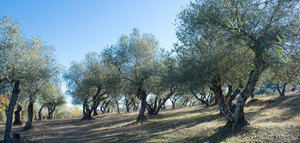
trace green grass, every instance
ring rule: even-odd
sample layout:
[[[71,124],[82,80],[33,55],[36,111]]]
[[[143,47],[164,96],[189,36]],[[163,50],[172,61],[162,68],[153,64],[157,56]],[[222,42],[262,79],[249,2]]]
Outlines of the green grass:
[[[269,96],[259,98],[262,103],[256,106],[250,106],[245,108],[246,116],[251,125],[237,132],[232,132],[226,131],[222,128],[226,123],[225,118],[219,115],[218,106],[204,108],[206,107],[195,107],[162,111],[159,115],[148,117],[148,121],[142,124],[134,123],[138,113],[106,114],[100,115],[89,121],[82,121],[78,119],[58,120],[35,122],[33,129],[25,132],[21,131],[21,127],[14,127],[13,132],[20,132],[27,142],[74,142],[102,142],[113,142],[117,143],[124,142],[208,142],[227,142],[231,143],[248,142],[299,142],[300,130],[300,97],[299,92],[292,93],[285,97]],[[0,129],[1,138],[3,138],[4,124],[1,122]]]

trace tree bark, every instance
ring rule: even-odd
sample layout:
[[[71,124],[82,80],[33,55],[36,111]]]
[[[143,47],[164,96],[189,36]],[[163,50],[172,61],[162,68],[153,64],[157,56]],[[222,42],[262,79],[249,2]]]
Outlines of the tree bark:
[[[93,111],[93,116],[97,116],[98,115],[97,110],[97,108],[94,108]]]
[[[198,97],[197,94],[192,91],[191,90],[192,95],[203,104],[205,104],[207,106],[205,107],[209,107],[209,103],[203,99]],[[205,96],[205,95],[204,94],[204,96]]]
[[[250,72],[250,75],[246,86],[242,92],[241,93],[236,104],[235,113],[234,112],[235,119],[234,124],[234,128],[240,128],[249,124],[246,120],[245,118],[244,111],[244,107],[247,100],[250,95],[253,94],[256,85],[258,81],[259,77],[264,70],[265,69],[259,62],[255,64],[255,69]]]
[[[109,110],[111,109],[107,108],[109,104],[111,101],[107,101],[104,106],[103,113],[107,112],[108,113],[111,111]],[[107,110],[106,111],[106,109],[107,109]]]
[[[9,105],[8,110],[6,117],[6,123],[4,137],[3,142],[6,143],[10,141],[11,137],[10,135],[11,131],[12,121],[13,117],[13,113],[16,102],[20,93],[19,84],[20,84],[19,81],[16,81],[15,85],[14,83],[14,87],[12,93],[12,94]]]
[[[83,115],[82,120],[88,120],[92,119],[92,115],[91,117],[92,113],[92,109],[90,109],[88,105],[87,100],[84,100],[84,104],[83,102],[84,106],[83,104],[85,110],[84,111]]]
[[[230,111],[226,104],[225,103],[224,96],[222,92],[222,87],[220,79],[220,77],[217,77],[212,83],[212,85],[211,90],[213,91],[218,102],[217,103],[219,107],[220,112],[224,115],[229,122],[233,123],[234,121],[234,116]]]
[[[13,124],[14,125],[22,125],[23,124],[21,120],[20,112],[22,111],[22,108],[19,104],[18,107],[16,111],[14,112],[15,114],[15,120]]]
[[[225,101],[227,104],[229,97],[230,99],[230,94],[231,96],[233,86],[229,84],[228,87],[228,91],[225,97]]]
[[[27,111],[28,109],[28,118],[24,128],[26,130],[30,129],[32,127],[33,115],[33,108],[34,102],[32,101],[30,101],[28,107]]]
[[[105,92],[101,94],[100,93],[101,89],[102,90],[101,86],[98,86],[97,92],[96,93],[93,97],[92,103],[93,103],[90,110],[93,110],[90,112],[93,112],[93,116],[94,116],[98,115],[97,111],[98,105],[99,107],[100,101],[101,101],[107,98],[108,97],[104,98],[101,99],[102,96],[106,94],[106,92]]]
[[[138,111],[138,105],[134,99],[133,106],[133,111]]]
[[[159,100],[158,105],[157,102],[157,97],[155,100],[154,104],[155,104],[153,109],[152,114],[149,115],[157,115],[163,106],[164,106],[168,99],[169,99],[173,96],[171,95],[174,95],[174,92],[176,89],[171,88],[169,94],[165,96],[167,97],[164,98]]]
[[[147,95],[145,91],[143,90],[140,89],[142,88],[139,88],[137,94],[139,98],[141,101],[141,105],[140,107],[138,116],[136,120],[138,122],[143,122],[147,120],[145,114],[144,116],[146,105],[146,101]]]
[[[51,120],[53,118],[53,114],[56,108],[56,106],[51,106],[49,107],[48,108],[48,115],[47,119]]]
[[[125,98],[125,100],[126,112],[130,112],[130,106],[133,102],[135,100],[132,98],[130,102],[129,100]]]
[[[171,101],[172,105],[172,109],[175,109],[175,102],[177,101],[173,100]]]
[[[232,113],[234,113],[235,107],[236,106],[232,103],[233,101],[240,92],[242,88],[242,86],[239,86],[232,95],[231,94],[228,100],[227,105]]]
[[[120,114],[120,110],[118,101],[116,100],[115,100],[117,107],[117,113]]]
[[[42,112],[41,114],[43,107],[44,109],[44,105],[43,104],[39,110],[38,114],[39,118],[38,120],[41,121],[42,119]]]
[[[285,92],[287,83],[284,83],[282,86],[282,90],[280,90],[280,84],[277,84],[277,90],[279,93],[281,97],[285,96]]]

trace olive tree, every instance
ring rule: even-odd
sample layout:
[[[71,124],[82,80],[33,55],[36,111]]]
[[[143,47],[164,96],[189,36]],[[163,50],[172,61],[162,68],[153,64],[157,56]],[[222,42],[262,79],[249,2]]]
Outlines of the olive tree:
[[[38,120],[41,120],[42,118],[41,111],[42,113],[43,108],[47,108],[48,110],[48,114],[47,118],[50,119],[52,119],[54,111],[55,111],[56,107],[57,107],[64,104],[66,102],[60,88],[61,85],[52,81],[52,82],[47,83],[40,92],[39,95],[38,100],[41,107],[39,110],[38,114],[39,118]]]
[[[22,90],[22,95],[27,96],[27,91],[25,91],[26,87],[30,84],[34,83],[40,79],[49,79],[53,74],[56,70],[52,66],[54,61],[53,58],[53,48],[46,46],[41,46],[43,45],[40,40],[32,39],[28,39],[24,37],[21,31],[21,25],[12,21],[10,17],[5,17],[0,20],[0,53],[1,51],[0,58],[0,80],[1,84],[6,86],[1,86],[2,90],[11,91],[11,97],[8,110],[7,116],[5,133],[4,138],[4,142],[8,142],[10,139],[10,134],[14,107],[18,99],[19,94]]]
[[[146,105],[146,100],[149,93],[150,92],[147,83],[149,83],[157,73],[157,55],[159,47],[158,42],[152,34],[141,34],[137,29],[133,29],[133,31],[130,35],[126,36],[126,35],[121,36],[116,44],[104,50],[103,55],[104,60],[107,65],[111,65],[116,67],[121,75],[121,80],[127,80],[131,82],[131,86],[135,89],[135,95],[141,100],[141,104],[137,121],[145,121],[146,119],[145,114],[144,116]]]
[[[171,52],[170,54],[163,55],[161,60],[159,64],[158,73],[154,78],[157,78],[153,80],[152,79],[151,85],[149,88],[153,95],[153,100],[148,103],[147,102],[146,109],[148,110],[148,114],[151,115],[157,115],[160,110],[166,103],[176,92],[178,89],[180,85],[180,72],[177,66],[177,62],[175,58],[171,56]]]
[[[32,72],[32,76],[27,76],[26,78],[27,82],[23,84],[22,84],[21,88],[24,93],[23,94],[27,96],[28,102],[29,102],[27,110],[28,112],[28,118],[24,128],[26,129],[24,130],[30,129],[32,125],[34,104],[36,101],[38,97],[40,92],[48,82],[52,79],[56,79],[59,73],[59,68],[57,64],[56,65],[56,60],[54,56],[54,50],[52,46],[45,45],[43,41],[34,38],[33,37],[28,44],[28,51],[24,52],[30,59],[27,64],[27,68]]]
[[[209,82],[205,81],[203,83],[210,83],[210,87],[218,99],[218,103],[221,113],[224,114],[229,124],[233,125],[233,128],[239,128],[249,124],[245,119],[244,110],[244,106],[248,97],[252,95],[259,78],[263,71],[272,66],[277,62],[281,60],[280,51],[285,49],[289,43],[293,43],[293,38],[298,34],[295,29],[300,24],[297,20],[299,10],[294,6],[300,4],[296,1],[282,0],[271,1],[257,0],[259,1],[219,0],[198,0],[192,3],[178,15],[178,25],[177,35],[179,39],[185,47],[205,47],[212,48],[209,55],[213,55],[211,59],[207,58],[208,62],[203,62],[212,66],[226,64],[226,63],[231,65],[229,69],[225,68],[220,68],[225,72],[214,72],[219,70],[204,71],[203,73],[208,73],[213,72],[216,74],[210,74]],[[225,102],[224,96],[222,92],[222,85],[228,84],[226,72],[232,69],[241,73],[244,68],[247,74],[245,84],[240,84],[242,88],[238,98],[234,112],[231,112]],[[281,43],[281,46],[276,46],[282,37],[286,37],[286,43]],[[239,65],[243,63],[251,63],[246,68]],[[227,48],[227,51],[221,50],[226,55],[222,55],[218,49]],[[201,53],[206,53],[209,51],[202,51]],[[204,61],[200,56],[199,60]],[[218,57],[223,60],[216,59]],[[206,80],[209,78],[203,78]]]
[[[105,95],[108,95],[114,92],[114,87],[118,85],[119,81],[118,73],[114,67],[110,66],[105,66],[102,61],[100,55],[94,52],[87,54],[85,59],[82,63],[77,63],[73,62],[67,73],[64,74],[64,77],[68,84],[68,92],[73,98],[73,102],[76,104],[83,104],[83,119],[91,119],[93,111],[96,115],[97,114],[96,110],[102,100],[106,99]]]

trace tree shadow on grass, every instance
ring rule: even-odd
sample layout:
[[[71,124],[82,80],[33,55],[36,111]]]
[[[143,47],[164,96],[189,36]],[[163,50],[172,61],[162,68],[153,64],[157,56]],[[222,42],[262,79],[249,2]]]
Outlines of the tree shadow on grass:
[[[151,138],[155,138],[158,136],[162,136],[171,132],[175,132],[184,128],[188,128],[204,122],[208,122],[219,118],[220,117],[217,113],[212,115],[203,116],[197,117],[193,117],[188,119],[172,120],[165,122],[156,121],[154,122],[150,120],[142,124],[138,124],[133,122],[120,127],[111,128],[103,129],[98,131],[92,130],[95,128],[91,128],[90,130],[85,129],[85,133],[82,133],[83,137],[75,139],[77,140],[75,141],[82,142],[119,142],[145,142]],[[74,131],[77,132],[79,131]],[[73,134],[75,133],[70,133]]]
[[[269,109],[276,108],[285,110],[283,114],[271,118],[268,120],[272,120],[274,122],[280,122],[286,120],[288,120],[296,116],[300,109],[300,97],[299,92],[294,95],[287,96],[281,97],[276,97],[272,99],[266,101],[262,103],[265,106],[255,112],[250,112],[246,114],[247,118],[251,119],[253,117],[259,115]]]
[[[220,114],[204,114],[200,116],[196,116],[189,118],[185,118],[175,119],[171,118],[174,116],[189,114],[192,112],[202,112],[198,110],[196,111],[191,111],[186,112],[182,113],[174,113],[175,115],[164,114],[153,117],[159,119],[169,117],[167,120],[153,120],[151,116],[148,121],[141,124],[135,123],[135,115],[128,116],[125,119],[116,117],[110,120],[106,121],[101,120],[101,118],[97,118],[94,120],[83,122],[74,120],[65,122],[59,121],[54,121],[53,124],[46,122],[47,126],[53,126],[53,129],[46,129],[42,134],[38,131],[33,132],[29,133],[37,137],[44,136],[42,139],[35,139],[32,141],[45,142],[109,142],[145,142],[152,139],[162,136],[171,132],[175,132],[184,128],[188,128],[204,122],[209,122],[213,120],[220,119]],[[54,129],[58,126],[62,126],[59,129]]]
[[[229,127],[227,126],[223,126],[225,127],[219,127],[221,128],[217,129],[217,132],[210,136],[202,138],[197,137],[190,140],[192,142],[202,142],[217,143],[221,142],[227,139],[228,138],[239,135],[245,134],[251,132],[256,132],[258,133],[260,129],[248,126],[242,128],[238,130],[233,130]]]
[[[300,98],[299,93],[295,95],[286,96],[282,97],[277,97],[266,101],[262,103],[265,106],[263,107],[257,111],[251,111],[246,113],[246,118],[251,118],[263,112],[268,109],[276,108],[289,109],[282,114],[283,115],[272,117],[270,120],[277,122],[281,122],[285,120],[291,119],[293,117],[299,112],[300,108]],[[212,135],[207,137],[203,136],[199,136],[194,138],[189,141],[194,142],[207,142],[214,143],[221,142],[231,137],[243,134],[250,132],[255,132],[259,133],[261,129],[253,127],[254,126],[247,126],[239,130],[234,131],[230,128],[226,126],[218,128],[217,132]]]

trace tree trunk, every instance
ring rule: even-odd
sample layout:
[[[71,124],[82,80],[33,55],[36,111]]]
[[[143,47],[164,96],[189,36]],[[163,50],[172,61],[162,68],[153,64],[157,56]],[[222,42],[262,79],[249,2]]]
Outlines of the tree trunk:
[[[218,98],[215,98],[215,101],[213,105],[217,105],[218,103]]]
[[[56,108],[56,106],[50,106],[52,107],[48,107],[48,115],[47,119],[51,120],[53,118],[53,114]]]
[[[292,92],[296,91],[297,87],[297,83],[296,85],[295,83],[291,89]]]
[[[97,108],[94,108],[93,111],[93,116],[97,116],[98,115],[97,110]]]
[[[166,100],[169,100],[174,93],[174,90],[175,89],[171,88],[169,93],[164,99],[160,99],[157,105],[157,96],[154,103],[155,104],[153,109],[154,110],[150,112],[152,113],[148,115],[157,115],[159,113],[160,109],[164,107],[166,102],[168,101]]]
[[[84,113],[82,119],[83,120],[88,120],[92,119],[92,109],[89,108],[91,107],[89,107],[86,99],[84,102],[84,110],[85,108]]]
[[[144,116],[146,105],[146,101],[147,95],[145,91],[140,89],[140,87],[137,94],[141,101],[141,104],[139,112],[137,119],[137,122],[143,122],[147,120],[145,114]]]
[[[285,96],[285,92],[287,83],[284,83],[282,86],[282,92],[280,89],[280,84],[277,84],[277,90],[279,93],[281,97]]]
[[[145,108],[147,109],[148,113],[148,115],[154,115],[154,114],[155,110],[154,112],[155,109],[151,107],[151,105],[147,103],[146,102],[146,107]]]
[[[23,124],[21,120],[20,112],[22,111],[22,108],[19,104],[18,107],[16,111],[14,112],[15,114],[15,120],[13,124],[14,125],[22,125]]]
[[[120,110],[118,101],[116,100],[115,100],[117,107],[117,113],[120,114]]]
[[[134,98],[132,98],[128,105],[127,111],[129,112],[130,110],[130,105],[134,102]]]
[[[33,115],[33,107],[34,103],[31,101],[30,100],[28,107],[27,111],[28,109],[28,118],[24,128],[26,130],[30,129],[32,127]]]
[[[219,77],[218,77],[213,81],[212,85],[213,85],[211,89],[213,91],[218,102],[217,103],[219,107],[220,112],[224,115],[229,122],[233,123],[234,121],[234,117],[225,103],[224,97],[222,91],[222,87],[221,82]]]
[[[129,103],[129,100],[125,98],[125,100],[126,112],[130,112],[130,106],[133,102],[134,101],[133,97]]]
[[[205,107],[209,107],[209,103],[203,99],[198,97],[197,94],[192,91],[191,90],[192,95],[203,104],[205,104],[207,106]],[[205,95],[204,94],[204,96],[205,96]]]
[[[228,87],[228,91],[225,97],[225,101],[227,104],[229,97],[230,99],[230,94],[231,96],[233,86],[229,84]]]
[[[234,117],[235,115],[234,128],[240,128],[249,124],[246,120],[245,118],[244,111],[244,107],[247,100],[250,95],[253,94],[254,91],[260,75],[264,70],[264,68],[262,65],[258,64],[256,64],[255,69],[250,72],[250,75],[247,84],[245,88],[241,93],[238,99],[235,110]]]
[[[110,102],[111,101],[108,101],[104,103],[104,108],[102,113],[106,113],[105,112],[109,113],[110,112],[109,108],[107,108]],[[106,109],[107,109],[107,110],[106,111]]]
[[[227,104],[227,105],[232,113],[234,113],[235,107],[236,106],[232,103],[233,101],[240,92],[242,88],[242,86],[239,86],[235,91],[229,98]]]
[[[88,120],[92,119],[92,111],[93,110],[87,109],[83,117],[82,116],[82,120]]]
[[[39,118],[38,120],[41,121],[42,119],[42,112],[41,114],[43,107],[44,109],[44,105],[43,104],[39,110],[38,114]]]
[[[138,106],[135,100],[133,103],[133,111],[137,111],[138,110]]]
[[[15,85],[14,83],[14,87],[12,93],[12,94],[9,105],[6,117],[6,123],[4,137],[3,141],[4,143],[9,142],[11,138],[10,137],[12,121],[13,117],[13,113],[16,102],[20,93],[19,84],[20,84],[19,81],[16,81]]]
[[[172,109],[175,109],[175,102],[177,101],[171,101],[172,105]]]

